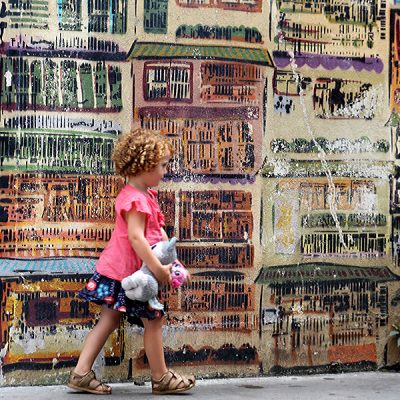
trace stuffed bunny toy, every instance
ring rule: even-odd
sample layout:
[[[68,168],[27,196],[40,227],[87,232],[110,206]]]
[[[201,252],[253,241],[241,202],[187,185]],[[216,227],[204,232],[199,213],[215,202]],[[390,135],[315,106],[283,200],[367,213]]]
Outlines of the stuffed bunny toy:
[[[122,287],[125,291],[126,296],[130,299],[149,303],[150,307],[157,310],[163,310],[164,306],[157,300],[157,296],[159,289],[158,283],[155,277],[148,267],[143,263],[140,269],[122,280]],[[152,250],[163,265],[166,265],[172,263],[171,274],[173,288],[176,288],[182,285],[186,280],[188,276],[188,272],[184,267],[177,259],[176,242],[176,238],[172,238],[168,241],[161,241],[152,246]]]
[[[177,260],[175,260],[172,265],[171,272],[171,281],[172,286],[174,289],[179,287],[183,285],[188,279],[188,272],[184,266]]]

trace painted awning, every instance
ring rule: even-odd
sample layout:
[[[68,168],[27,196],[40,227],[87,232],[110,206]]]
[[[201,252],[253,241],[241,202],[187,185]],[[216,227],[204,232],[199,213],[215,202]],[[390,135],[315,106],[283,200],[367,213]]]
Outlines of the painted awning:
[[[251,62],[264,65],[273,66],[272,58],[266,49],[259,49],[239,47],[217,46],[209,46],[189,45],[139,42],[133,44],[128,56],[128,60],[139,59],[151,59],[162,58],[160,59],[177,58],[204,59],[213,59],[233,61],[240,61]]]
[[[0,259],[0,275],[7,274],[15,274],[27,272],[46,273],[68,273],[87,274],[91,274],[94,272],[97,259],[92,258],[74,257],[55,257],[53,258],[31,259]]]
[[[310,263],[303,264],[263,267],[254,283],[272,285],[294,283],[301,283],[339,282],[358,281],[381,282],[400,280],[400,278],[394,274],[386,267],[364,267],[324,263]]]
[[[296,160],[291,160],[284,158],[267,158],[261,170],[261,176],[266,177],[277,177],[275,178],[291,177],[295,178],[302,177],[313,177],[326,176],[326,170],[329,170],[331,175],[335,177],[368,178],[379,178],[386,179],[395,172],[394,165],[392,162],[383,161],[357,160],[327,160],[325,164],[320,161]]]

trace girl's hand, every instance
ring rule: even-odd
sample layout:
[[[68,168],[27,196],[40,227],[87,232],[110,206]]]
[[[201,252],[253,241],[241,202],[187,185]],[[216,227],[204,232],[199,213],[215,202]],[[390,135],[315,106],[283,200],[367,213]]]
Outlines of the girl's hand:
[[[171,284],[171,272],[172,264],[167,264],[169,265],[161,265],[161,267],[157,269],[155,275],[158,282],[163,285]]]

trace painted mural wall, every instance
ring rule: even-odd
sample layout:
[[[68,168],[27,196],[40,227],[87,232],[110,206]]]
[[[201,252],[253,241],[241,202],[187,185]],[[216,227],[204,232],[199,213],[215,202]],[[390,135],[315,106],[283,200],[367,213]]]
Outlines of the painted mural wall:
[[[187,289],[162,293],[168,307],[165,339],[167,363],[175,368],[189,370],[200,376],[236,376],[294,372],[374,369],[395,364],[400,354],[388,334],[400,315],[400,75],[400,4],[395,0],[1,0],[0,13],[0,263],[1,294],[0,315],[0,381],[2,385],[62,383],[78,357],[83,339],[95,322],[99,308],[76,297],[95,267],[96,260],[111,236],[114,218],[114,200],[125,182],[113,174],[111,155],[115,139],[123,132],[138,127],[160,131],[171,138],[177,150],[166,179],[159,190],[159,201],[167,220],[167,233],[179,239],[179,256],[192,273],[193,281]],[[110,338],[95,365],[95,371],[109,381],[145,379],[149,372],[140,329],[123,324]]]

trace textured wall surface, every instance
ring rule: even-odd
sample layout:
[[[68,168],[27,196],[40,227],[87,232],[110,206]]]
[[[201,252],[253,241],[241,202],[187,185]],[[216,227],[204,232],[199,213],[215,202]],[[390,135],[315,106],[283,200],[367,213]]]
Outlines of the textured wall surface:
[[[397,0],[1,0],[0,13],[0,342],[0,381],[2,385],[63,382],[78,356],[83,340],[95,321],[98,308],[75,297],[90,274],[113,229],[115,199],[124,182],[113,174],[111,155],[115,138],[135,126],[160,131],[172,139],[177,152],[159,192],[159,202],[167,218],[167,233],[179,239],[179,256],[191,271],[194,280],[188,289],[162,293],[169,306],[165,332],[166,359],[169,365],[205,376],[252,375],[301,371],[361,370],[393,365],[400,355],[388,333],[400,316],[400,189],[399,172],[400,76],[400,5]],[[95,365],[95,370],[109,381],[141,379],[150,374],[142,343],[142,330],[122,324],[107,342]]]

